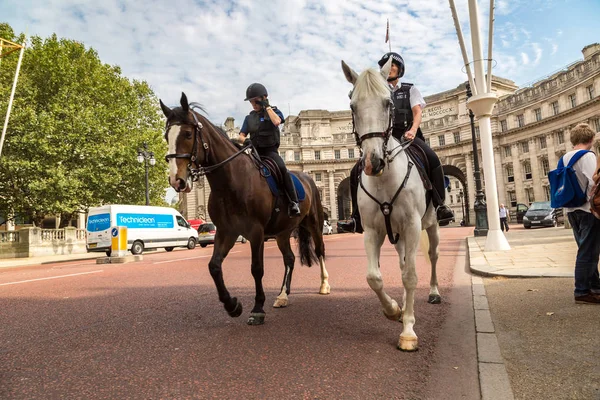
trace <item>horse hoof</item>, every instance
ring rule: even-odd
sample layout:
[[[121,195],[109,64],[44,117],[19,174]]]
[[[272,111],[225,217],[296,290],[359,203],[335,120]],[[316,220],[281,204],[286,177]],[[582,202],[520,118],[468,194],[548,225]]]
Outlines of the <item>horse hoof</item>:
[[[247,323],[249,325],[255,326],[264,324],[265,314],[263,313],[251,313]]]
[[[283,308],[288,306],[288,299],[286,298],[277,298],[274,304],[273,305],[274,308]]]
[[[328,284],[322,284],[320,288],[319,294],[326,295],[330,294],[330,285]]]
[[[232,299],[236,302],[236,306],[235,307],[232,311],[228,311],[229,316],[234,318],[238,317],[242,314],[243,308],[241,301],[238,301],[236,297]]]
[[[440,304],[441,302],[441,296],[436,294],[430,294],[428,299],[428,303],[431,304]]]
[[[386,314],[385,310],[382,310],[385,317],[390,320],[395,321],[402,321],[402,310],[394,300],[393,303],[393,307],[395,311],[390,315]]]
[[[412,337],[404,337],[401,335],[399,339],[399,340],[397,348],[402,351],[409,352],[413,352],[418,350],[418,339],[416,336]]]

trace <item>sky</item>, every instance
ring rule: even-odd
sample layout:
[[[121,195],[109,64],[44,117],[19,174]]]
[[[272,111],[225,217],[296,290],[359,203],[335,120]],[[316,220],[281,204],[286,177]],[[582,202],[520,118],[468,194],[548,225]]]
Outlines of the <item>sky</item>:
[[[227,116],[233,116],[238,127],[251,108],[244,100],[246,87],[253,82],[261,82],[267,87],[271,104],[278,106],[286,116],[307,109],[348,110],[348,84],[339,65],[342,59],[357,71],[373,66],[389,48],[385,41],[386,21],[389,17],[392,49],[402,54],[406,63],[405,81],[414,83],[425,96],[454,88],[467,78],[462,70],[463,63],[447,0],[395,0],[391,1],[329,0],[316,1],[306,0],[170,0],[125,1],[121,0],[1,0],[0,5],[0,20],[9,23],[17,33],[23,32],[44,37],[52,34],[79,41],[97,50],[103,62],[119,65],[126,76],[147,81],[162,100],[169,105],[176,105],[183,90],[191,101],[203,103],[213,123],[222,124]],[[581,48],[600,40],[600,0],[496,0],[493,57],[496,63],[493,73],[523,85],[544,77],[581,58]],[[467,45],[470,50],[467,0],[455,0]],[[487,52],[488,1],[479,1],[485,56]]]

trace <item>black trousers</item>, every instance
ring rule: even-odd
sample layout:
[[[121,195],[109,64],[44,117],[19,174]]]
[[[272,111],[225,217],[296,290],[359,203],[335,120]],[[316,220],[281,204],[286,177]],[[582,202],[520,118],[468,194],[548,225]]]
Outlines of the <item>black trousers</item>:
[[[283,178],[285,189],[290,200],[291,201],[298,203],[298,200],[294,185],[293,184],[291,176],[283,160],[279,154],[277,147],[270,147],[266,148],[257,148],[257,151],[261,157],[268,157],[272,159],[276,163],[280,170]]]
[[[413,138],[413,146],[415,145],[423,150],[427,158],[429,165],[428,175],[431,181],[437,196],[434,196],[434,203],[443,203],[445,199],[444,176],[440,161],[437,155],[424,141],[417,137]],[[359,213],[357,203],[357,196],[359,176],[362,170],[359,160],[351,170],[350,178],[350,182],[353,212],[352,215],[355,219],[359,218]]]

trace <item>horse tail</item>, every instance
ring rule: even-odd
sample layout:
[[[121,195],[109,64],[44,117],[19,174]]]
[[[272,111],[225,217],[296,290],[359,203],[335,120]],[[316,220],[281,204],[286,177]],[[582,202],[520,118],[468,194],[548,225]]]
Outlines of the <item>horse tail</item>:
[[[310,232],[307,228],[302,225],[298,226],[298,235],[299,251],[301,260],[301,264],[306,266],[311,267],[313,263],[318,264],[319,262],[319,258],[316,253],[314,243]]]
[[[322,234],[324,222],[324,215],[321,201],[318,189],[316,185],[310,176],[303,174],[306,182],[310,188],[311,195],[311,208],[309,213],[300,224],[298,228],[298,236],[299,250],[301,258],[301,264],[311,267],[313,263],[318,264],[324,260],[325,254],[324,243]]]
[[[426,230],[422,230],[421,232],[420,239],[420,244],[421,250],[425,258],[428,263],[432,263],[431,262],[429,255],[429,251],[430,247],[429,237]]]

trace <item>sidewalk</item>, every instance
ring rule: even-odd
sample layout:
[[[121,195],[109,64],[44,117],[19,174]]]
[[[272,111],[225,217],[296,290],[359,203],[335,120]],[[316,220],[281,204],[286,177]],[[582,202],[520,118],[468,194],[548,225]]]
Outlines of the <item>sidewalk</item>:
[[[574,265],[577,248],[571,229],[565,229],[563,225],[557,228],[512,229],[505,235],[511,247],[511,251],[484,252],[486,237],[468,237],[469,262],[470,270],[476,274],[486,276],[529,277],[573,277],[574,271]]]
[[[0,260],[0,269],[5,268],[39,265],[51,263],[64,262],[77,261],[95,259],[107,256],[102,252],[96,252],[94,253],[71,254],[63,255],[58,255],[35,257],[20,258],[4,259]]]

